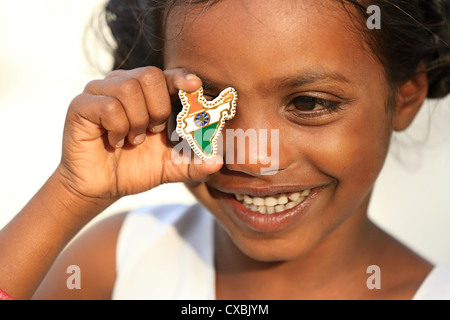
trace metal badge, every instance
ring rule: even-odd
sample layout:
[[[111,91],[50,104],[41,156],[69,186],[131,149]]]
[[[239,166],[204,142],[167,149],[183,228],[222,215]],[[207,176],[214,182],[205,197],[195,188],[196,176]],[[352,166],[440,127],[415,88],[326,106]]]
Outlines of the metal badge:
[[[234,88],[230,87],[221,92],[218,97],[209,102],[203,95],[203,87],[192,93],[188,93],[182,90],[179,91],[179,96],[183,106],[182,110],[177,117],[177,126],[176,130],[180,137],[188,141],[191,148],[199,157],[205,161],[212,158],[217,155],[217,142],[226,121],[234,118],[236,111],[236,107],[238,95]]]

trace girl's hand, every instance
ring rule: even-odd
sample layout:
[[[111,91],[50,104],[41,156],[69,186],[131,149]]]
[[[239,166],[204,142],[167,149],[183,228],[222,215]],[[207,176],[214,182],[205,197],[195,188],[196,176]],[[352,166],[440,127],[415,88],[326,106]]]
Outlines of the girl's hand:
[[[128,71],[120,70],[112,72],[103,80],[96,80],[89,83],[82,94],[73,100],[68,111],[64,133],[62,159],[57,171],[70,188],[83,196],[94,198],[116,198],[145,191],[167,182],[180,182],[200,179],[220,169],[221,164],[174,164],[171,159],[172,146],[168,140],[166,124],[171,112],[171,102],[176,98],[180,89],[190,92],[197,90],[202,84],[199,78],[181,69],[176,69],[163,71],[154,67],[145,67]]]

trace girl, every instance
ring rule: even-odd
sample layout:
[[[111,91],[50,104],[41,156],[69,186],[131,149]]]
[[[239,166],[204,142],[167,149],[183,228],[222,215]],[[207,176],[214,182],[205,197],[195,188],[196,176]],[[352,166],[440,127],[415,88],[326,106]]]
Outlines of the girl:
[[[234,0],[200,1],[129,1],[111,0],[106,7],[106,16],[116,42],[114,70],[104,79],[90,82],[82,93],[73,100],[67,114],[60,165],[38,193],[0,234],[0,287],[6,297],[25,298],[106,299],[403,299],[450,298],[450,276],[447,270],[432,265],[384,232],[368,219],[367,210],[372,189],[385,160],[392,132],[407,129],[426,98],[442,98],[449,93],[450,48],[449,1],[385,1],[315,0],[268,1]],[[226,130],[276,130],[279,140],[270,140],[278,149],[276,172],[264,173],[266,159],[249,151],[250,145],[237,145],[224,138],[222,154],[209,162],[174,162],[172,140],[172,107],[176,111],[178,90],[193,92],[201,87],[211,100],[227,87],[234,87],[239,95],[236,116],[225,124]],[[86,223],[121,197],[145,191],[168,182],[184,182],[199,201],[199,205],[151,207],[108,218],[76,238],[60,256],[61,251]],[[381,11],[381,29],[369,27],[367,9],[372,4]],[[80,271],[79,287],[68,281],[67,270]],[[242,146],[247,151],[244,161],[230,161]],[[373,277],[368,278],[367,270],[373,270]]]

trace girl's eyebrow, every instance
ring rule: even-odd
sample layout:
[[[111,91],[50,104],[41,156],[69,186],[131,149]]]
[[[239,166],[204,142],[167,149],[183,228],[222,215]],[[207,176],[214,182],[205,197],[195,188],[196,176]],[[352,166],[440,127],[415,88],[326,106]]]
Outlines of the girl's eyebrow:
[[[299,76],[291,76],[275,78],[271,79],[272,86],[279,88],[288,89],[300,87],[304,85],[310,84],[318,82],[324,83],[328,83],[337,82],[345,84],[351,84],[352,82],[346,77],[341,73],[323,69],[318,70],[310,70],[303,72],[301,72]],[[228,86],[208,78],[200,76],[202,80],[204,90],[213,92],[224,88]]]
[[[333,82],[338,82],[346,84],[351,84],[350,80],[342,74],[337,72],[326,70],[309,70],[311,71],[302,72],[300,76],[293,76],[273,79],[273,83],[278,87],[283,88],[294,88],[313,83],[318,82],[328,83]]]

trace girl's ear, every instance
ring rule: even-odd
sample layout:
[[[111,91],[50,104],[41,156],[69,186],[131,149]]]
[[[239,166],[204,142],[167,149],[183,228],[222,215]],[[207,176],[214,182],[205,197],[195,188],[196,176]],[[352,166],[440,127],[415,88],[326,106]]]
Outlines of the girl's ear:
[[[396,102],[396,107],[394,111],[393,122],[393,129],[396,131],[402,131],[409,127],[420,109],[427,96],[428,90],[428,78],[423,65],[422,65],[411,78],[401,86],[398,92]]]

